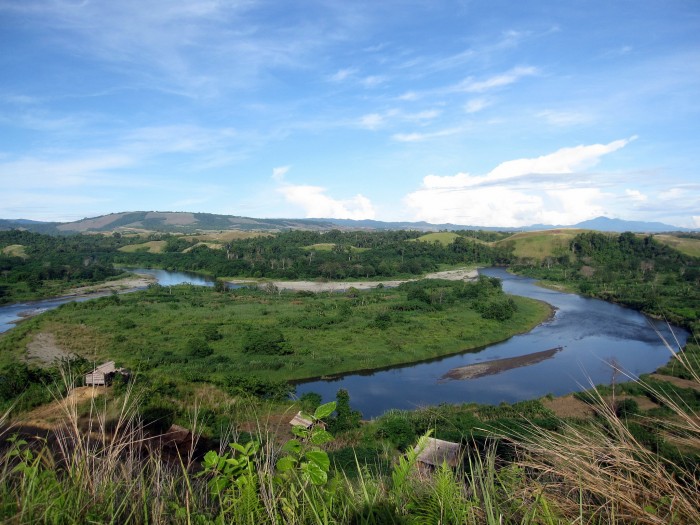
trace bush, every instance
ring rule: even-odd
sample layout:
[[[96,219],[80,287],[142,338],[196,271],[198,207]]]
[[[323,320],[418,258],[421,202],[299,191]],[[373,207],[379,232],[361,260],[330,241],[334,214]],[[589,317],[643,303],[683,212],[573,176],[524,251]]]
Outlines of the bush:
[[[213,350],[204,339],[200,338],[193,338],[188,341],[187,346],[187,353],[191,356],[197,358],[204,358],[209,356],[213,354]]]
[[[247,353],[263,355],[287,355],[293,352],[285,346],[286,339],[280,330],[272,328],[264,328],[262,329],[253,329],[246,334],[243,339],[243,352]]]

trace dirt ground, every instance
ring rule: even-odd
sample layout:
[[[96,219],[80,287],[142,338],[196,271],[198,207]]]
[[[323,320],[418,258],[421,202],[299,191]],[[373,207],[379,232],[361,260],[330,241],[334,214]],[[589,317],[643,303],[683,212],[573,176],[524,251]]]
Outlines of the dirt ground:
[[[96,398],[106,392],[106,389],[102,387],[85,386],[72,389],[66,397],[54,401],[48,404],[39,407],[22,416],[21,421],[17,421],[16,424],[36,427],[46,429],[53,429],[60,423],[67,420],[72,413],[77,418],[75,414],[76,407],[87,400]]]
[[[594,411],[588,404],[575,398],[572,394],[550,399],[543,399],[542,403],[544,407],[553,411],[556,416],[563,418],[577,418],[586,419],[594,416]]]
[[[26,361],[40,366],[52,364],[56,360],[64,358],[69,358],[73,355],[60,347],[56,342],[54,334],[47,332],[40,332],[34,336],[32,340],[27,346]]]
[[[62,297],[79,297],[92,296],[98,294],[108,294],[114,292],[123,292],[146,287],[150,284],[156,281],[155,277],[143,275],[135,277],[128,277],[123,279],[92,285],[80,287],[72,289]]]
[[[375,288],[380,284],[386,287],[395,287],[403,283],[412,280],[388,280],[386,281],[358,281],[354,282],[332,281],[327,282],[307,281],[275,281],[271,283],[281,290],[323,292],[342,292],[347,290],[352,287],[359,290],[363,290]],[[451,270],[432,273],[425,276],[425,278],[432,279],[461,280],[472,280],[477,278],[478,274],[477,270],[464,268],[463,269]],[[248,280],[236,280],[228,282],[234,284],[253,284]]]
[[[671,376],[660,374],[651,374],[650,377],[657,380],[666,381],[678,387],[692,389],[700,391],[700,384],[697,382],[683,379]]]

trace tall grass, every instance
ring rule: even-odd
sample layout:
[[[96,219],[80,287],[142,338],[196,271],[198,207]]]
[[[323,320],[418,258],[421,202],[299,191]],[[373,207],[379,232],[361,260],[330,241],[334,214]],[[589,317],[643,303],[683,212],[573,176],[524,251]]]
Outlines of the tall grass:
[[[418,452],[411,449],[395,459],[389,475],[384,476],[357,461],[358,477],[331,469],[327,479],[311,468],[314,461],[323,466],[323,454],[316,454],[326,434],[301,434],[293,442],[281,443],[278,432],[258,417],[257,441],[242,444],[232,432],[232,444],[196,460],[194,444],[176,455],[164,453],[157,440],[151,437],[137,415],[140,401],[131,389],[114,405],[93,398],[87,417],[79,418],[79,409],[69,395],[62,404],[63,422],[48,438],[32,439],[6,433],[0,460],[0,521],[10,523],[97,523],[252,524],[411,524],[415,523],[468,524],[633,523],[637,524],[694,523],[700,522],[699,473],[681,462],[662,458],[640,443],[607,400],[597,396],[598,419],[591,425],[563,424],[557,433],[533,427],[515,436],[495,436],[486,446],[467,445],[461,467],[454,470],[443,465],[427,476],[417,475]],[[678,401],[660,391],[653,393],[674,411],[674,417],[666,420],[666,431],[682,446],[700,451],[700,420]],[[498,456],[497,440],[513,449],[507,461]],[[191,425],[196,430],[198,416],[194,407]],[[74,379],[67,375],[64,380],[70,386]],[[289,455],[296,461],[279,461]]]

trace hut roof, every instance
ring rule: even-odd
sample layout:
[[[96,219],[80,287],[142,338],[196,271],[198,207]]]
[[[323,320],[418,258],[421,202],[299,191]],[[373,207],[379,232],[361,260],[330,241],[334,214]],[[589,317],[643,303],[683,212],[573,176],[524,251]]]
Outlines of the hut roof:
[[[93,373],[102,373],[107,374],[115,372],[116,368],[115,363],[114,361],[109,361],[100,365],[93,370]]]
[[[305,428],[309,428],[313,425],[313,421],[303,416],[300,410],[292,419],[290,422],[290,425],[295,426],[301,426]]]
[[[455,467],[460,463],[461,457],[461,448],[460,444],[433,438],[427,437],[425,441],[419,444],[414,450],[419,453],[418,461],[428,465],[439,466],[445,461],[451,467]]]

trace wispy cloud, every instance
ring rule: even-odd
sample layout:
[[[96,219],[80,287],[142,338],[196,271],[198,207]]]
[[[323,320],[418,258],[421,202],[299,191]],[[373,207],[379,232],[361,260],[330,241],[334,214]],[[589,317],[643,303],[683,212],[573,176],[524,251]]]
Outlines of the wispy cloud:
[[[283,181],[285,176],[288,172],[290,170],[290,166],[279,166],[281,167],[277,167],[273,168],[272,175],[272,179],[277,182],[281,182]]]
[[[420,133],[416,132],[410,133],[397,133],[392,135],[392,139],[398,142],[420,142],[447,136],[454,135],[463,131],[459,128],[450,128],[437,131],[425,133]]]
[[[594,121],[596,117],[591,113],[579,111],[560,111],[547,109],[536,114],[536,116],[543,119],[552,126],[564,127],[590,123]]]
[[[482,79],[477,79],[470,77],[455,85],[448,89],[452,91],[472,93],[481,93],[485,92],[513,84],[526,77],[537,75],[539,72],[538,68],[527,66],[518,66],[504,73],[492,76]]]
[[[484,98],[477,98],[469,100],[465,105],[464,109],[467,113],[471,114],[479,112],[486,108],[492,104],[491,100]]]

